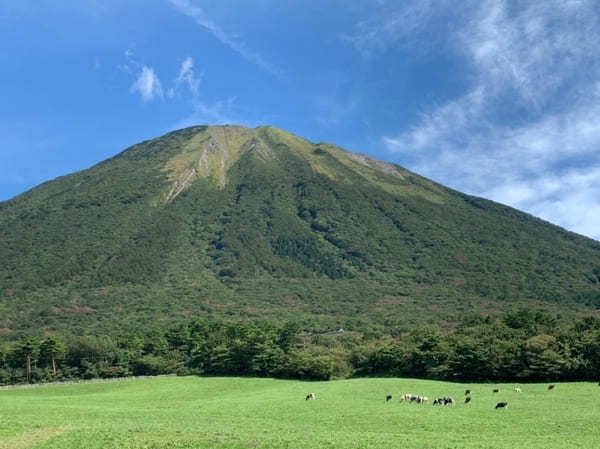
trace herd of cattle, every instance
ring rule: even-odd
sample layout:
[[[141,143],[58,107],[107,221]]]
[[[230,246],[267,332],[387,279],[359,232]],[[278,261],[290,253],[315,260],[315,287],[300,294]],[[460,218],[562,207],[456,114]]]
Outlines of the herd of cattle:
[[[414,403],[421,404],[426,404],[430,399],[426,396],[414,395],[410,393],[400,396],[400,402]],[[452,397],[446,396],[444,397],[434,398],[433,404],[434,406],[438,405],[442,406],[451,405],[455,405],[455,401]],[[464,403],[467,404],[471,402],[471,390],[467,389],[465,392],[465,398]],[[495,407],[495,409],[506,409],[508,406],[508,402],[498,402]],[[306,396],[306,400],[312,400],[316,399],[315,393],[308,393]],[[393,398],[393,396],[388,394],[385,398],[385,402],[390,402]],[[513,391],[516,393],[521,393],[522,391],[520,387],[515,387]],[[553,390],[556,385],[549,385],[547,390]],[[501,391],[497,388],[492,390],[494,394]]]

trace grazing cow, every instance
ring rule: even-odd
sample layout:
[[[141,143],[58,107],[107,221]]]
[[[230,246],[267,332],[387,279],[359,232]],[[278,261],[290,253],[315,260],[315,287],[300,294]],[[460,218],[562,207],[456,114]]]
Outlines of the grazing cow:
[[[498,393],[499,391],[499,389],[493,389],[493,393]]]
[[[498,402],[495,407],[495,409],[506,409],[508,405],[508,403],[506,402]]]
[[[419,404],[423,404],[427,402],[428,400],[428,398],[424,396],[417,396],[416,402]]]
[[[521,393],[521,389],[518,387],[517,387],[513,390],[517,393]]]
[[[467,403],[469,403],[471,401],[471,397],[469,396],[466,397],[464,402]]]
[[[454,405],[455,405],[455,402],[453,398],[451,397],[444,397],[443,400],[444,405],[449,405],[447,404]]]
[[[409,394],[404,394],[401,398],[401,402],[403,401],[407,401],[411,402],[413,397],[415,397],[412,394],[408,393]]]
[[[392,400],[392,395],[387,395],[385,400],[387,401],[385,402],[390,402],[388,401]]]
[[[437,399],[434,399],[433,403],[434,407],[436,405],[442,405],[443,401],[443,399],[441,398],[436,398]]]
[[[316,399],[316,397],[315,393],[311,393],[307,394],[305,401],[306,400],[312,400]]]
[[[470,395],[471,391],[472,390],[469,389],[465,390],[465,396]]]
[[[555,385],[549,385],[548,388],[548,390],[551,390],[555,388]]]

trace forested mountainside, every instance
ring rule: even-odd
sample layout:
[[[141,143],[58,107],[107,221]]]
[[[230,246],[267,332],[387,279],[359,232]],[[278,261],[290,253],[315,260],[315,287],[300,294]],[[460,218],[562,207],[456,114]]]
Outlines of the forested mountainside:
[[[242,319],[294,320],[306,328],[323,331],[341,327],[352,330],[387,330],[431,321],[450,327],[468,312],[494,316],[523,306],[569,317],[600,309],[600,244],[509,207],[448,189],[402,168],[324,143],[313,143],[273,127],[199,126],[176,131],[133,146],[92,168],[47,182],[0,205],[0,332],[9,337],[55,331],[114,333],[148,327],[162,328],[187,317]]]

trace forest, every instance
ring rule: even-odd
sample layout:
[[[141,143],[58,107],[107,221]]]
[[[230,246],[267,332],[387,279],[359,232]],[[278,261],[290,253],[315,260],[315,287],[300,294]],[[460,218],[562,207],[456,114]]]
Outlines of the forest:
[[[586,316],[569,323],[555,315],[528,309],[519,309],[507,313],[501,318],[482,317],[478,315],[467,316],[453,329],[430,324],[406,329],[395,328],[387,335],[338,329],[322,333],[307,332],[296,322],[250,322],[194,319],[178,323],[164,331],[152,330],[115,336],[57,334],[0,341],[0,384],[38,383],[69,380],[169,374],[182,375],[270,377],[309,380],[323,380],[356,377],[387,376],[474,382],[497,381],[528,381],[597,380],[600,372],[600,316]]]

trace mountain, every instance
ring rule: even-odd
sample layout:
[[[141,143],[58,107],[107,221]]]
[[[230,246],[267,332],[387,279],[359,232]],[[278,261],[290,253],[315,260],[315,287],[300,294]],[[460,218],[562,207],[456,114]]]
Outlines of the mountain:
[[[92,168],[47,182],[0,205],[0,333],[8,335],[57,330],[107,332],[146,327],[159,327],[188,316],[294,319],[313,329],[370,329],[377,332],[434,321],[450,326],[467,313],[494,314],[520,307],[542,309],[568,317],[600,308],[600,243],[575,234],[514,209],[449,189],[394,165],[324,143],[315,144],[274,127],[198,126],[180,130],[133,146]]]

